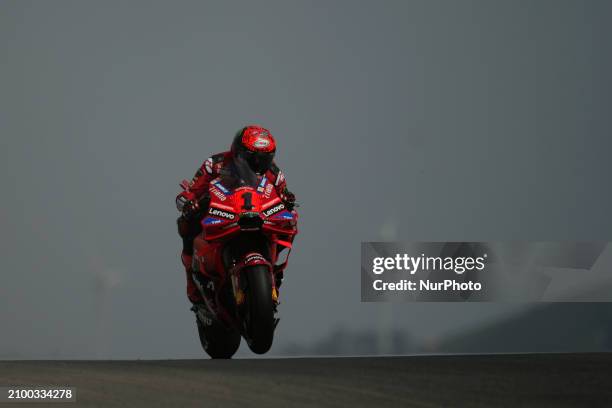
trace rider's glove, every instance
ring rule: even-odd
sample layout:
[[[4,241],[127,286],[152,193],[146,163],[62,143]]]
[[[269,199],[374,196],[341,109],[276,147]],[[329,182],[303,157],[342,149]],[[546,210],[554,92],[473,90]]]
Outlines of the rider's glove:
[[[200,207],[198,201],[194,200],[190,200],[186,202],[184,207],[183,208],[183,214],[188,218],[192,216],[199,211]]]
[[[186,191],[184,191],[177,196],[176,201],[177,208],[185,215],[188,216],[194,213],[198,208],[198,204],[193,193]]]
[[[286,207],[289,211],[292,211],[296,205],[296,199],[295,195],[291,192],[285,187],[285,188],[281,194],[281,198],[283,201]]]

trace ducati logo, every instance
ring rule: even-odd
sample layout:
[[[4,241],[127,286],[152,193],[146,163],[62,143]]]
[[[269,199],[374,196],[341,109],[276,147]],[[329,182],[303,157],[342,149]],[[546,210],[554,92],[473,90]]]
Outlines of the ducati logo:
[[[210,215],[230,220],[234,220],[235,218],[235,214],[212,207],[211,207],[209,211]]]
[[[267,217],[268,217],[284,209],[285,208],[284,204],[281,203],[267,210],[263,211],[263,214]]]

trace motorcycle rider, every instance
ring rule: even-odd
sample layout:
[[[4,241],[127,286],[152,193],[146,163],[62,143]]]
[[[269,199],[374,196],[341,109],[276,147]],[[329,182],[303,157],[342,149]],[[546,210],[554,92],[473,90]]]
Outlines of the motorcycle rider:
[[[209,195],[209,183],[221,175],[224,169],[228,169],[234,163],[239,161],[246,162],[253,172],[260,176],[265,176],[275,187],[277,193],[289,211],[295,207],[295,195],[287,189],[286,182],[284,175],[274,162],[276,143],[269,130],[257,125],[249,125],[238,131],[233,140],[230,151],[215,154],[206,160],[199,168],[190,182],[188,189],[178,194],[176,198],[176,205],[181,214],[177,221],[179,234],[183,242],[181,260],[186,272],[187,282],[187,298],[194,304],[200,303],[204,301],[193,280],[192,272],[193,243],[196,236],[202,232],[201,219],[208,209]]]

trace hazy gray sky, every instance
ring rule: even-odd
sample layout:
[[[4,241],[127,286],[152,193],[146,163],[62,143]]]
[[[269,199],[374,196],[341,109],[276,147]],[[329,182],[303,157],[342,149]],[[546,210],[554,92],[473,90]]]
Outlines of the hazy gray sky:
[[[610,181],[612,60],[609,46],[612,3],[604,1],[342,1],[327,2],[77,1],[5,1],[0,2],[0,179],[4,190],[0,214],[0,357],[185,357],[202,355],[184,292],[184,275],[178,259],[180,241],[176,233],[174,199],[182,178],[189,178],[205,157],[228,148],[234,131],[252,121],[269,127],[280,145],[277,158],[301,204],[301,228],[281,293],[281,321],[272,353],[290,342],[310,342],[338,327],[379,329],[404,328],[419,336],[437,336],[513,310],[512,305],[360,304],[359,242],[392,236],[405,240],[609,240],[612,229]]]

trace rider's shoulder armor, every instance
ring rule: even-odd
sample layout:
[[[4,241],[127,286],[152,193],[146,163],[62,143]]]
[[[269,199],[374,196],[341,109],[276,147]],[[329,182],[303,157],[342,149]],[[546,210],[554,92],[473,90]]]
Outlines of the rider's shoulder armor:
[[[204,161],[204,162],[198,169],[195,174],[190,183],[190,187],[193,187],[199,185],[199,181],[202,176],[206,175],[208,180],[217,176],[227,157],[227,152],[223,153],[220,153],[213,155]]]
[[[226,161],[229,152],[224,152],[213,155],[204,162],[200,169],[202,172],[206,172],[209,176],[213,177],[219,174],[219,171]]]
[[[269,170],[275,175],[273,176],[278,176],[278,175],[280,172],[280,170],[278,166],[273,162],[270,166]]]
[[[273,175],[273,179],[272,181],[274,182],[275,186],[279,186],[284,180],[284,176],[283,173],[277,165],[273,162],[270,166],[269,170],[272,174]]]

